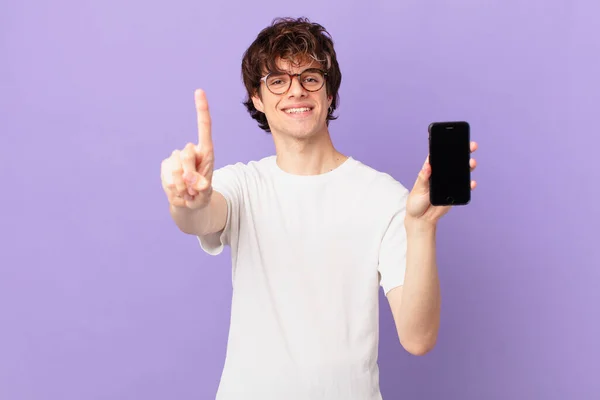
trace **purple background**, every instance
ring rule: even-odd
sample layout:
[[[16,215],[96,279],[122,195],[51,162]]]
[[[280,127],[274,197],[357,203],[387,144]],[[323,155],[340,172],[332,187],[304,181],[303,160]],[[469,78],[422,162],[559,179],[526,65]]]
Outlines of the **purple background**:
[[[465,119],[471,123],[473,138],[479,142],[477,187],[471,206],[453,210],[438,227],[439,266],[444,299],[441,331],[437,347],[425,357],[411,357],[399,346],[387,304],[382,302],[381,383],[385,399],[536,400],[600,398],[599,361],[600,357],[598,216],[598,129],[600,52],[599,3],[567,0],[535,1],[319,1],[285,2],[181,1],[175,2],[62,0],[51,2],[3,2],[0,11],[1,147],[0,400],[214,399],[225,351],[231,289],[229,252],[215,259],[202,253],[195,238],[180,233],[170,219],[159,179],[160,160],[197,137],[193,91],[198,86],[208,91],[218,166],[262,157],[273,152],[271,138],[261,132],[242,107],[241,55],[259,31],[278,15],[306,16],[325,25],[334,36],[343,74],[339,120],[331,124],[335,142],[343,152],[394,176],[410,188],[426,155],[427,126],[431,121]]]

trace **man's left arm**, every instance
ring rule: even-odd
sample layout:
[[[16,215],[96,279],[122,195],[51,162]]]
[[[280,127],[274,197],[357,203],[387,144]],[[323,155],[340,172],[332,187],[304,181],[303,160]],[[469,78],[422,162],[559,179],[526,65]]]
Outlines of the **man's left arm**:
[[[450,210],[451,206],[432,206],[429,200],[429,179],[431,172],[431,167],[427,158],[408,197],[404,222],[406,233],[406,271],[403,285],[389,291],[387,296],[401,344],[410,353],[416,355],[423,355],[430,351],[436,345],[440,323],[441,299],[439,279],[436,258],[436,236],[437,224],[441,217]],[[470,162],[471,172],[476,168],[476,161],[472,158]],[[477,142],[471,142],[471,153],[477,149]],[[476,182],[471,181],[471,188],[475,190]]]
[[[390,290],[387,296],[395,323],[401,344],[408,352],[414,355],[423,355],[430,351],[436,344],[440,321],[441,295],[436,260],[435,242],[436,236],[436,226],[420,224],[416,221],[406,221],[407,239],[406,271],[403,285]]]

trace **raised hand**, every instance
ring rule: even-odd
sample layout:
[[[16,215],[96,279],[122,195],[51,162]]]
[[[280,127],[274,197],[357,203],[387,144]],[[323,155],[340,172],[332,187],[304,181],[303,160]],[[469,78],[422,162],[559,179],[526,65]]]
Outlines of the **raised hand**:
[[[199,209],[207,206],[210,202],[212,194],[212,178],[214,167],[214,156],[211,132],[211,121],[207,99],[204,91],[199,89],[195,91],[195,102],[197,115],[198,133],[198,144],[188,143],[183,149],[173,151],[171,156],[162,161],[161,168],[161,179],[163,188],[171,205],[182,208]]]
[[[427,157],[412,189],[407,202],[407,216],[413,220],[418,220],[434,224],[451,209],[451,206],[432,206],[429,199],[429,179],[431,172],[431,167],[429,163],[429,157]],[[472,172],[476,168],[477,164],[475,158],[470,158],[470,167]],[[479,145],[475,142],[471,142],[470,147],[471,153],[475,152]],[[474,180],[471,183],[471,189],[474,190],[477,184]]]

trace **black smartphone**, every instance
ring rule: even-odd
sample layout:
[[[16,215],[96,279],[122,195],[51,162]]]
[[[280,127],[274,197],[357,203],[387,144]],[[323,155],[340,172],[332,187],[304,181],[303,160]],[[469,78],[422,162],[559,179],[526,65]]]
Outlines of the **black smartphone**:
[[[430,203],[435,206],[445,206],[468,205],[471,199],[471,183],[470,160],[471,156],[470,145],[470,125],[462,120],[455,122],[434,122],[429,125],[429,162],[431,167],[430,186]]]

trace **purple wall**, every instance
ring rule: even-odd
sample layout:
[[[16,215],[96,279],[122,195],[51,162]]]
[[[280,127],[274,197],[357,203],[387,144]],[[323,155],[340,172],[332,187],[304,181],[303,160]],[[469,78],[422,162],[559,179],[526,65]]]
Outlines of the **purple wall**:
[[[272,142],[245,113],[239,63],[242,53],[260,30],[277,15],[305,15],[324,24],[334,36],[343,72],[340,118],[330,126],[339,149],[412,185],[426,154],[427,126],[433,120],[465,119],[471,122],[474,139],[479,142],[477,179],[479,184],[470,207],[455,209],[441,222],[438,241],[439,264],[444,296],[442,324],[438,347],[423,358],[409,356],[398,344],[387,304],[382,303],[381,378],[385,399],[511,400],[600,399],[599,245],[598,130],[600,53],[597,2],[479,0],[441,1],[295,2],[180,1],[164,7],[159,1],[10,2],[0,6],[1,213],[0,292],[0,400],[212,399],[222,368],[229,320],[230,274],[228,253],[215,259],[202,253],[194,238],[181,234],[170,220],[159,177],[160,160],[197,137],[192,90],[202,86],[209,95],[218,165],[259,158],[273,152]]]

